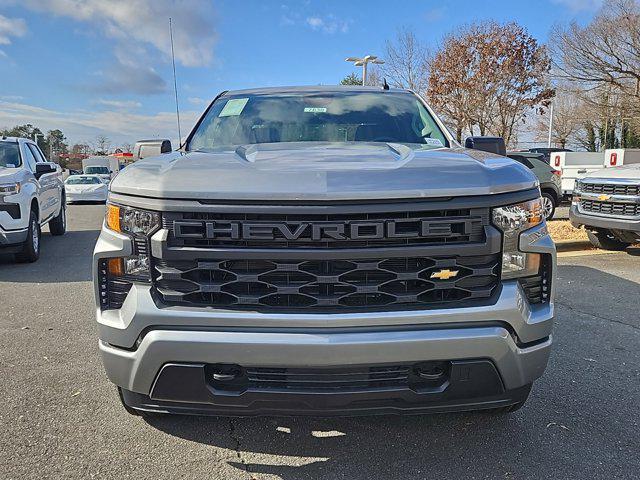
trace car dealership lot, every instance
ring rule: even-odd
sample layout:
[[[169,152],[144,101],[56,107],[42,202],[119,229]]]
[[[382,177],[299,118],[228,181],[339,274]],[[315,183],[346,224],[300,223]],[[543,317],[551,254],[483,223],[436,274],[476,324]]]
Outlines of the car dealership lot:
[[[91,254],[104,211],[104,205],[76,205],[69,207],[70,232],[62,238],[43,233],[42,257],[36,264],[13,264],[0,256],[0,375],[4,407],[0,412],[0,460],[4,478],[163,478],[258,479],[351,478],[633,478],[640,469],[637,445],[640,438],[640,316],[637,309],[640,292],[640,251],[559,259],[557,318],[554,349],[546,375],[536,384],[528,404],[519,412],[504,416],[479,413],[407,417],[311,418],[219,418],[159,417],[148,421],[127,415],[120,405],[114,387],[105,379],[98,355],[91,278]]]

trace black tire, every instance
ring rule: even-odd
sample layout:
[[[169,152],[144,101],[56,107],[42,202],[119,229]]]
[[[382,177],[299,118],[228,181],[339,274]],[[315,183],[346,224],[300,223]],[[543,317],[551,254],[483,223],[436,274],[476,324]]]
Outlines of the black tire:
[[[595,248],[614,251],[621,251],[626,249],[631,244],[627,242],[624,242],[616,238],[612,233],[604,229],[592,231],[587,230],[587,235],[589,240]]]
[[[554,216],[557,203],[555,196],[547,192],[542,192],[543,210],[545,213],[545,220],[551,220]]]
[[[60,212],[56,217],[49,221],[49,228],[52,235],[57,236],[63,235],[66,231],[66,220],[67,222],[66,213],[66,203],[63,197],[61,204]]]
[[[27,235],[27,239],[23,245],[22,250],[14,256],[16,260],[21,263],[32,263],[38,260],[40,253],[40,245],[41,235],[40,226],[38,220],[37,213],[32,210],[30,214],[28,234]]]

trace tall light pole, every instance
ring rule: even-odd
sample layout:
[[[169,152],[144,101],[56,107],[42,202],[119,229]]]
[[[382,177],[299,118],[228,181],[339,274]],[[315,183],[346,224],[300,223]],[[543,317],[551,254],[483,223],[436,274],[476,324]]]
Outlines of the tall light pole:
[[[377,58],[377,56],[371,55],[367,55],[361,58],[357,57],[350,57],[346,58],[346,61],[354,64],[354,66],[362,66],[362,86],[366,85],[367,70],[367,66],[369,63],[378,64],[384,64],[384,61]]]
[[[548,129],[548,148],[551,148],[552,139],[553,121],[553,103],[551,103],[550,108],[549,131]]]

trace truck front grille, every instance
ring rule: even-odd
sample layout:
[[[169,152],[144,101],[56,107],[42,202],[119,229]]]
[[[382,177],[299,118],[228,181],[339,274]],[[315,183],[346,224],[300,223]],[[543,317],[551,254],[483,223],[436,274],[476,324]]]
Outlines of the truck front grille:
[[[294,259],[234,260],[230,259],[182,261],[157,260],[154,264],[156,289],[163,303],[210,307],[266,310],[315,309],[379,309],[387,306],[411,308],[439,306],[454,302],[464,305],[465,301],[481,301],[489,299],[497,291],[500,269],[500,254],[474,256],[452,256],[317,260]]]
[[[640,204],[609,202],[581,199],[580,202],[580,210],[584,212],[593,213],[616,216],[626,216],[633,217],[640,216]]]
[[[584,183],[584,182],[580,184],[580,192],[589,193],[619,195],[623,195],[640,196],[640,185],[614,184],[606,184]]]

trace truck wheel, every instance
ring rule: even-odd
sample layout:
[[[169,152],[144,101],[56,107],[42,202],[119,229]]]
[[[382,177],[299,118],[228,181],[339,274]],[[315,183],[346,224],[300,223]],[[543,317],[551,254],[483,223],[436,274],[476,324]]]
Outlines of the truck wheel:
[[[23,263],[31,263],[38,260],[40,251],[40,246],[41,232],[39,223],[37,219],[37,213],[32,210],[30,215],[28,232],[26,240],[21,251],[15,255],[16,261]]]
[[[55,236],[63,235],[66,231],[66,203],[63,196],[61,203],[61,206],[59,214],[56,217],[49,221],[49,226],[51,234]]]
[[[608,230],[603,229],[593,231],[587,230],[587,236],[594,247],[605,250],[620,251],[624,250],[631,244],[619,240]]]
[[[551,220],[555,214],[556,202],[554,196],[546,192],[542,192],[542,212],[546,220]]]

